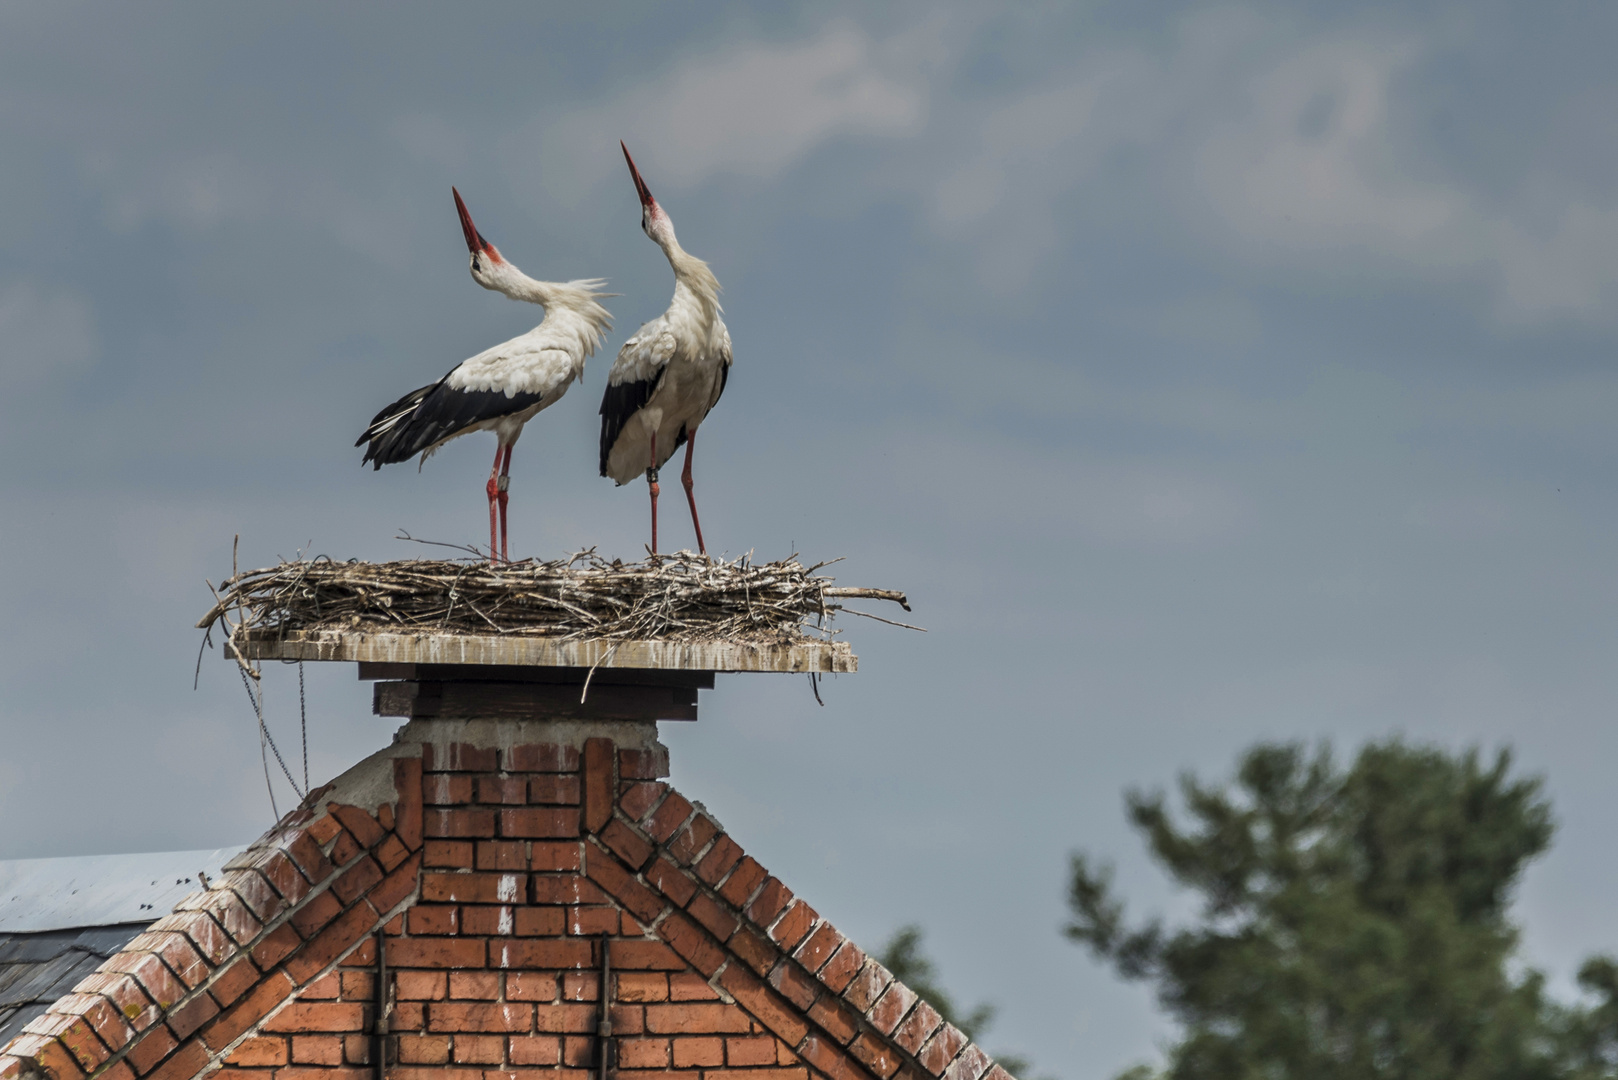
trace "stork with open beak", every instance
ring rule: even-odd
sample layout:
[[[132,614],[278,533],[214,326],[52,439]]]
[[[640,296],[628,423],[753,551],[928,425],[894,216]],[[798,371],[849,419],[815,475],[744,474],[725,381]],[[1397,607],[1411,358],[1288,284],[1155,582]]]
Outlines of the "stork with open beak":
[[[651,193],[622,141],[621,146],[641,203],[643,232],[663,250],[675,274],[675,292],[666,312],[645,324],[623,345],[611,369],[601,409],[600,472],[620,485],[645,474],[651,497],[651,549],[655,555],[658,544],[658,472],[683,442],[687,448],[682,476],[700,552],[706,553],[694,496],[692,457],[697,429],[723,394],[732,362],[731,342],[718,299],[720,287],[708,264],[684,251],[678,242],[670,218]]]
[[[514,445],[528,421],[561,398],[610,329],[610,314],[601,304],[603,279],[581,279],[562,283],[538,281],[521,272],[478,232],[458,191],[452,190],[470,255],[470,274],[479,285],[513,299],[543,305],[546,316],[533,330],[462,361],[437,382],[413,391],[379,412],[355,445],[367,445],[362,463],[371,462],[376,469],[420,454],[422,462],[447,442],[469,432],[491,430],[497,435],[497,449],[486,489],[490,518],[490,560],[508,559],[507,514],[510,461]]]

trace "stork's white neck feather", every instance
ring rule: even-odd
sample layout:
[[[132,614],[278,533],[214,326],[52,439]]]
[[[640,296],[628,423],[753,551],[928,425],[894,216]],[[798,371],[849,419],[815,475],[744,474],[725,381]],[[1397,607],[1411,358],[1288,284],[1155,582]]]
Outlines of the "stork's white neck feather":
[[[579,279],[567,282],[545,282],[530,277],[502,258],[499,262],[483,266],[481,274],[474,272],[474,278],[483,286],[515,300],[544,306],[546,314],[538,329],[551,324],[564,323],[578,334],[578,363],[582,368],[583,358],[594,353],[611,327],[611,315],[599,300],[607,295],[600,291],[607,283],[602,279]]]
[[[679,304],[683,299],[700,307],[705,319],[711,321],[723,311],[718,299],[721,287],[710,267],[705,261],[686,252],[680,245],[675,235],[672,223],[659,206],[656,218],[657,227],[650,231],[651,238],[659,245],[668,259],[676,277],[676,285],[673,303]]]

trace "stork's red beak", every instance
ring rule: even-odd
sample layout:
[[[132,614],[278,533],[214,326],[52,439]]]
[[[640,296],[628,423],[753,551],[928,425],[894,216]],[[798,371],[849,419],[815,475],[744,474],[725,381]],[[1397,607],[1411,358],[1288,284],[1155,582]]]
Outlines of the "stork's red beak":
[[[627,162],[641,202],[643,207],[650,208],[655,201],[622,140],[620,144]]]
[[[473,255],[486,253],[495,258],[500,258],[492,245],[488,243],[478,232],[466,207],[456,188],[452,187],[452,191],[469,251]]]

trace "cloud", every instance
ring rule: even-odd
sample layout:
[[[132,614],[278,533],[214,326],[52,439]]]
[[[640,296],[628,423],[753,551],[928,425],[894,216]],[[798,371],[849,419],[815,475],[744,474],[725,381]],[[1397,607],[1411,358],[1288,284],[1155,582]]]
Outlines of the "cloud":
[[[933,52],[926,26],[883,42],[850,22],[835,22],[807,41],[787,44],[754,43],[685,59],[662,77],[635,85],[608,102],[576,108],[558,117],[535,119],[507,141],[508,152],[522,169],[539,172],[546,185],[567,201],[578,201],[602,177],[621,168],[608,150],[621,138],[631,147],[655,192],[660,185],[690,188],[726,174],[766,180],[781,175],[828,141],[847,136],[904,136],[917,132],[925,120],[928,94],[924,73]]]
[[[63,290],[47,290],[26,281],[0,286],[0,386],[10,390],[42,384],[86,367],[100,353],[100,341],[91,307],[79,294]]]

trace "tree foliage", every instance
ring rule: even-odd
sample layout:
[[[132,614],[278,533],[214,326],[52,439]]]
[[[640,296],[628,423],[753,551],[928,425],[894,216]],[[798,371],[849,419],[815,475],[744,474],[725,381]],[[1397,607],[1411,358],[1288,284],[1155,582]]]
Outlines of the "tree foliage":
[[[1208,785],[1187,774],[1179,783],[1186,821],[1179,821],[1162,794],[1128,794],[1128,815],[1175,882],[1200,896],[1200,916],[1194,925],[1171,930],[1158,921],[1132,927],[1111,886],[1111,870],[1078,853],[1071,858],[1068,934],[1129,978],[1149,980],[1184,1031],[1170,1051],[1164,1075],[1179,1080],[1245,1078],[1519,1080],[1613,1077],[1618,1030],[1618,965],[1594,959],[1581,972],[1581,984],[1602,1003],[1589,1007],[1559,1006],[1548,1000],[1537,972],[1512,973],[1517,934],[1508,906],[1525,866],[1550,846],[1554,822],[1539,779],[1513,777],[1509,752],[1484,763],[1475,751],[1455,755],[1393,741],[1366,746],[1347,770],[1338,769],[1328,749],[1265,743],[1244,754],[1232,784]]]

